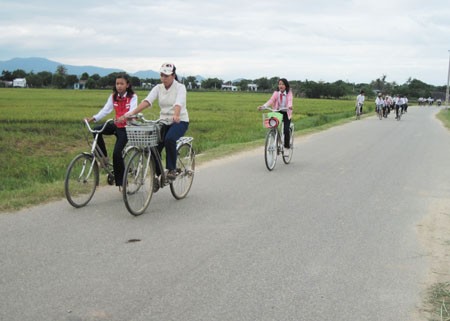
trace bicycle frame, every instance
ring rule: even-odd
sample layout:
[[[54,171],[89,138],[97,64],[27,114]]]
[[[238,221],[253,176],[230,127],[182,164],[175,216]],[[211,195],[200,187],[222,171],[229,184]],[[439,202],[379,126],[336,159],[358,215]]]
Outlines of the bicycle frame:
[[[96,188],[99,184],[99,167],[105,170],[108,176],[108,184],[112,185],[114,182],[114,175],[110,165],[106,162],[103,154],[98,147],[98,137],[104,130],[107,124],[114,120],[109,118],[100,129],[96,130],[92,129],[87,120],[83,120],[90,133],[94,135],[92,142],[92,144],[88,134],[86,137],[87,142],[90,147],[90,152],[83,152],[75,156],[70,163],[67,169],[64,184],[65,194],[69,203],[76,208],[82,207],[88,204],[95,192]]]
[[[266,134],[265,151],[265,163],[268,170],[271,171],[275,167],[276,161],[278,155],[282,154],[283,162],[286,164],[290,163],[292,157],[294,129],[294,124],[291,122],[289,130],[291,134],[289,145],[290,144],[290,148],[286,149],[284,147],[284,122],[282,118],[280,120],[278,116],[274,117],[265,118],[265,116],[262,118],[264,119],[263,126],[269,129]],[[274,110],[270,108],[266,107],[264,108],[258,108],[261,110],[268,110],[272,112],[279,112],[278,110]]]
[[[163,187],[169,185],[173,196],[178,200],[186,197],[191,187],[195,169],[195,153],[192,146],[193,138],[184,136],[177,140],[176,151],[177,149],[177,156],[176,177],[168,179],[168,174],[163,163],[161,154],[159,150],[161,143],[157,144],[161,139],[157,133],[159,129],[155,125],[161,120],[153,121],[146,121],[142,116],[143,124],[140,128],[132,126],[126,127],[129,134],[130,150],[134,149],[126,163],[124,178],[123,193],[124,202],[126,207],[131,214],[136,216],[144,213],[150,203],[153,194]],[[145,126],[145,122],[151,124],[151,126]]]

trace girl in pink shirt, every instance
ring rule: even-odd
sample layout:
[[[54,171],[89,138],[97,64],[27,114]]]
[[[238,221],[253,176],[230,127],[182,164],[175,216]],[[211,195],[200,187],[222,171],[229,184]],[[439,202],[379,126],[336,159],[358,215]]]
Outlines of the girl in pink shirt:
[[[284,147],[289,150],[290,146],[290,133],[289,129],[292,116],[293,108],[293,95],[290,89],[289,83],[285,78],[281,78],[278,82],[278,89],[280,90],[274,92],[271,97],[264,105],[259,107],[260,108],[271,106],[273,110],[277,110],[279,112],[283,115],[284,131]]]

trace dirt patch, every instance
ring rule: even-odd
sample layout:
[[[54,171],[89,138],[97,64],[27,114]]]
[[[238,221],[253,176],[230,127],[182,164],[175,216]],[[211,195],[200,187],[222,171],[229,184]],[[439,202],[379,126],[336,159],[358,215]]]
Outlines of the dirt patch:
[[[450,199],[440,199],[434,201],[431,206],[428,214],[417,226],[418,237],[424,248],[425,254],[429,259],[429,268],[424,283],[424,287],[422,296],[423,300],[423,304],[418,311],[419,316],[418,320],[440,320],[434,311],[438,311],[440,306],[439,302],[430,302],[430,292],[432,288],[438,284],[446,283],[450,282],[450,233],[449,229],[450,225]]]

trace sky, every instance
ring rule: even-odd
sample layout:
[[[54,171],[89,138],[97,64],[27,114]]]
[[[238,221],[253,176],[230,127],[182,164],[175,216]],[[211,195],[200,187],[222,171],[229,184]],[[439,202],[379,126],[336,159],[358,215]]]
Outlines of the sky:
[[[450,59],[450,6],[447,0],[380,0],[374,1],[352,0],[287,0],[283,1],[213,0],[82,0],[72,1],[0,0],[0,61],[16,58],[41,57],[70,65],[86,65],[122,69],[130,73],[142,70],[158,70],[162,63],[171,62],[176,65],[178,74],[185,77],[200,75],[206,78],[217,78],[227,81],[241,78],[250,79],[282,77],[292,80],[306,80],[330,82],[341,80],[352,83],[368,83],[385,75],[388,82],[405,83],[410,79],[418,79],[428,84],[439,86],[447,85]]]

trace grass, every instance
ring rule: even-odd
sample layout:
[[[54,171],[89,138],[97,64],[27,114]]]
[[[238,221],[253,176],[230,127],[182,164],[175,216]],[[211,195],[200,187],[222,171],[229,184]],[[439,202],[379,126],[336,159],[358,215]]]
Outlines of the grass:
[[[2,179],[0,186],[0,211],[10,211],[52,200],[63,198],[63,182],[66,169],[71,159],[80,152],[90,150],[83,136],[87,131],[81,121],[84,117],[94,115],[105,103],[110,91],[100,90],[88,90],[84,91],[41,89],[21,89],[1,88],[0,93],[0,172]],[[189,92],[187,101],[190,120],[190,125],[187,135],[195,137],[194,146],[200,162],[261,144],[266,132],[262,125],[262,114],[255,109],[269,98],[270,94],[238,92]],[[294,98],[294,121],[297,132],[305,132],[340,122],[353,116],[353,101],[338,100],[300,99]],[[157,104],[154,109],[144,111],[146,118],[155,118],[159,112]],[[111,152],[115,138],[108,136],[105,141]],[[137,91],[140,100],[146,97],[148,91]],[[102,176],[102,184],[106,183]]]
[[[426,301],[428,307],[429,305],[429,311],[431,315],[432,319],[428,319],[431,321],[450,321],[450,282],[441,282],[433,285],[428,289],[428,295]],[[450,113],[448,109],[443,109],[437,114],[437,118],[450,130]],[[450,245],[449,240],[444,243],[446,245]]]
[[[431,321],[450,321],[450,282],[443,283],[438,283],[432,286],[429,291],[429,295],[428,302],[432,307],[431,311],[432,317]]]

